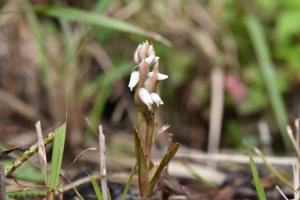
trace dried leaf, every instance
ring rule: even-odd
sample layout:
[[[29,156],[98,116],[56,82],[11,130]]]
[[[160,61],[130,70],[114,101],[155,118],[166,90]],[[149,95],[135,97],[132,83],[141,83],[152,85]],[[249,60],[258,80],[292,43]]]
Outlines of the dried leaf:
[[[154,187],[157,182],[159,178],[161,173],[165,166],[167,166],[176,153],[180,145],[177,143],[173,144],[171,144],[168,151],[163,158],[160,163],[155,173],[150,182],[148,190],[148,195],[151,195],[153,191]]]

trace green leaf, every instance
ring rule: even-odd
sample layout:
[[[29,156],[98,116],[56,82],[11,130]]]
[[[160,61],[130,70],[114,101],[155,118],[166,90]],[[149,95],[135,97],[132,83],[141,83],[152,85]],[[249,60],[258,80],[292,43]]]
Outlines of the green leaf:
[[[161,173],[165,166],[167,166],[176,153],[180,145],[177,143],[173,144],[171,144],[168,151],[163,158],[160,163],[155,173],[150,182],[148,190],[148,194],[151,195],[153,191],[154,187],[157,182],[159,178]]]
[[[63,124],[63,125],[56,129],[54,133],[54,141],[52,154],[51,169],[50,176],[48,184],[48,187],[51,189],[56,189],[58,185],[59,181],[59,177],[61,168],[62,161],[64,149],[65,140],[66,128],[66,124]]]
[[[145,36],[161,42],[169,46],[171,45],[170,41],[169,41],[160,35],[156,33],[152,32],[146,30],[131,24],[120,20],[109,17],[104,15],[73,8],[57,6],[37,6],[33,8],[35,12],[41,13],[49,16],[61,18],[77,22],[85,23],[115,30],[130,33],[132,33]]]
[[[89,176],[91,182],[94,190],[96,194],[98,200],[104,200],[103,197],[103,196],[100,189],[98,184],[96,180],[91,176]]]
[[[249,156],[249,161],[251,169],[252,174],[254,181],[256,189],[259,199],[260,200],[266,200],[265,192],[263,187],[262,186],[258,173],[256,165],[253,159],[252,153],[250,151]]]
[[[300,14],[299,9],[293,9],[288,9],[281,12],[277,19],[276,29],[276,36],[278,40],[282,42],[285,41],[290,41],[292,36],[296,36],[300,31],[300,27],[296,25],[298,22],[300,18]]]
[[[274,70],[274,65],[272,61],[262,24],[259,21],[256,17],[252,15],[248,15],[246,19],[246,26],[253,44],[256,55],[257,56],[260,68],[265,84],[267,91],[269,95],[269,100],[271,103],[272,108],[282,137],[284,144],[287,149],[291,149],[291,143],[286,133],[287,117],[286,110],[283,99],[280,93],[278,88]]]

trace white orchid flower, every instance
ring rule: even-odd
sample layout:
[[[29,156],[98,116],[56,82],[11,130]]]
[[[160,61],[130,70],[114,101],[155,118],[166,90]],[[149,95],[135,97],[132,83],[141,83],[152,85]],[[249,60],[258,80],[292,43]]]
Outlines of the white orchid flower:
[[[151,97],[154,104],[155,103],[159,108],[159,105],[163,105],[164,104],[160,97],[157,93],[151,93]]]
[[[157,80],[162,81],[160,80],[164,80],[168,78],[168,75],[163,74],[159,73],[158,73],[157,78]],[[153,76],[154,72],[149,72],[148,75],[149,77]]]
[[[145,62],[148,64],[152,64],[153,62],[157,62],[159,59],[160,58],[154,55],[151,55],[149,56],[146,58],[145,57]]]
[[[153,101],[150,94],[147,89],[143,88],[140,88],[139,92],[139,96],[142,102],[146,104],[149,109],[150,109],[152,104],[153,104]]]
[[[140,74],[138,71],[133,71],[131,74],[130,80],[128,86],[132,92],[133,89],[137,84],[139,80]]]

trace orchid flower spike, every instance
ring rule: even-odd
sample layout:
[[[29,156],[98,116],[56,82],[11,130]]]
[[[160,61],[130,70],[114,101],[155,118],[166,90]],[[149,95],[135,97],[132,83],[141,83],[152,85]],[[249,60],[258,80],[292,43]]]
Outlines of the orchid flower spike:
[[[151,97],[153,102],[154,103],[158,106],[156,107],[159,107],[159,105],[163,105],[164,104],[160,97],[157,93],[151,93]]]
[[[147,105],[148,108],[151,109],[151,105],[153,104],[153,101],[151,96],[147,89],[143,88],[140,88],[139,92],[139,96],[142,102]]]
[[[131,74],[130,80],[128,86],[132,92],[133,89],[137,84],[139,80],[140,74],[138,71],[133,71]]]

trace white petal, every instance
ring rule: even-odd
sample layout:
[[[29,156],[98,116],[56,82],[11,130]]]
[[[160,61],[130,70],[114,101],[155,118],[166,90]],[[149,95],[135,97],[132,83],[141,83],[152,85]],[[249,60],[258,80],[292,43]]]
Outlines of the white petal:
[[[168,78],[168,75],[163,74],[159,73],[158,74],[158,79],[159,81],[164,80]],[[154,72],[149,72],[148,75],[150,78],[152,76]]]
[[[159,59],[160,58],[154,55],[152,55],[148,56],[146,59],[145,57],[145,61],[147,64],[151,64],[158,61]]]
[[[145,57],[145,62],[148,64],[150,64],[154,61],[155,57],[155,55],[152,55],[148,56],[146,59]]]
[[[163,105],[163,102],[160,97],[157,93],[151,93],[151,97],[153,102],[154,103],[158,106],[161,105]]]
[[[144,88],[140,88],[139,92],[139,96],[143,103],[145,103],[148,107],[149,109],[153,103],[150,93]]]
[[[130,80],[128,86],[130,89],[132,91],[134,87],[135,87],[139,80],[140,73],[137,71],[133,71],[131,74]]]

